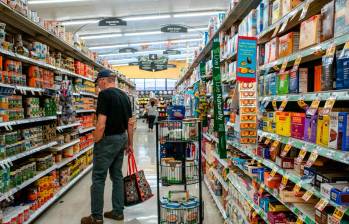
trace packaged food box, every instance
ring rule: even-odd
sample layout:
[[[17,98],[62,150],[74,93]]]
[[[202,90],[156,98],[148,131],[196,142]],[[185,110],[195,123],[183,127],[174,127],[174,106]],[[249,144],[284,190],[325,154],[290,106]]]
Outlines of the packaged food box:
[[[279,39],[280,38],[277,37],[273,38],[270,42],[270,56],[269,58],[270,62],[274,61],[279,58]]]
[[[290,71],[289,76],[289,93],[298,93],[299,91],[299,72],[295,71]]]
[[[275,112],[267,112],[267,132],[274,133],[275,133],[276,126],[275,121]]]
[[[315,208],[315,219],[316,223],[321,224],[328,224],[328,216],[333,214],[333,213],[335,209],[335,208],[331,206],[327,206],[321,211]]]
[[[265,63],[267,63],[271,62],[270,57],[271,51],[270,53],[271,43],[270,41],[266,43],[265,46],[265,60],[264,58]]]
[[[296,7],[301,3],[303,2],[300,0],[282,0],[282,16],[284,16],[294,9]]]
[[[338,115],[338,141],[337,139],[338,145],[338,149],[342,150],[343,151],[349,151],[349,119],[348,112],[340,112]]]
[[[316,144],[326,147],[328,147],[329,139],[329,132],[330,120],[330,116],[328,115],[322,115],[324,116],[319,115],[318,117],[317,126],[317,131]]]
[[[272,177],[270,176],[270,172],[264,172],[264,182],[266,186],[272,189],[278,189],[280,185],[282,177],[281,175],[277,174],[276,173],[274,177]]]
[[[317,133],[317,115],[312,116],[308,115],[307,114],[305,119],[304,136],[304,140],[309,142],[316,143]]]
[[[290,137],[291,135],[291,117],[289,112],[276,112],[276,134],[283,135],[281,136],[286,136]]]
[[[291,137],[303,140],[304,139],[305,125],[305,113],[291,113]]]
[[[288,94],[289,92],[289,71],[285,71],[284,73],[281,73],[277,75],[277,94],[280,95]]]
[[[328,199],[333,201],[337,204],[342,206],[346,206],[349,205],[349,183],[322,183],[320,186],[320,190],[323,195]]]
[[[273,24],[279,20],[281,18],[282,14],[282,0],[275,0],[272,5],[272,24]]]
[[[299,32],[291,32],[283,36],[279,37],[279,58],[288,56],[297,51],[298,51],[299,47]]]
[[[258,89],[259,93],[258,91],[259,96],[263,96],[265,95],[264,88],[264,77],[266,76],[260,76],[259,79],[259,87]]]
[[[321,82],[322,76],[322,65],[317,65],[315,66],[314,67],[314,92],[317,92],[322,90],[322,80]]]
[[[340,172],[333,172],[329,173],[317,172],[316,174],[315,183],[315,187],[318,189],[320,189],[321,184],[326,183],[340,183],[347,182],[349,181],[349,177],[347,172],[343,172],[339,171]]]
[[[321,28],[320,30],[321,24],[321,15],[315,15],[306,20],[301,23],[300,34],[299,49],[303,49],[319,43],[320,41],[320,34]]]
[[[308,91],[308,68],[299,68],[298,75],[299,73],[298,81],[299,79],[299,83],[298,85],[299,89],[299,93],[307,93]]]
[[[340,51],[337,58],[336,59],[336,89],[348,89],[349,87],[349,50],[342,50],[344,51]]]
[[[269,74],[268,78],[269,82],[268,91],[269,91],[269,95],[277,95],[277,77],[276,73],[273,73]]]
[[[316,203],[317,200],[314,198],[309,199],[311,200],[305,201],[302,198],[302,197],[305,192],[306,191],[301,191],[297,192],[297,193],[292,190],[286,189],[282,190],[281,189],[279,195],[281,200],[282,201],[288,203],[302,203],[311,204]]]
[[[321,34],[320,38],[321,42],[325,41],[333,37],[334,31],[334,10],[335,12],[334,5],[334,1],[330,1],[329,3],[324,6],[323,7],[321,10]]]
[[[269,95],[270,95],[269,86],[269,82],[270,84],[269,80],[270,76],[269,74],[267,75],[262,76],[264,77],[264,78],[263,82],[264,80],[264,86],[263,84],[264,88],[264,92],[266,96]]]
[[[331,112],[330,115],[330,125],[329,136],[329,140],[328,147],[335,149],[339,148],[338,147],[338,119],[339,113],[337,112]]]
[[[268,215],[268,220],[270,223],[271,224],[278,224],[282,223],[286,224],[287,222],[287,217],[286,213],[282,212],[268,212],[267,217]]]
[[[284,157],[284,158],[277,156],[276,159],[276,164],[280,167],[284,169],[293,169],[294,167],[294,158],[292,158]]]
[[[322,65],[321,84],[321,91],[325,91],[334,89],[335,74],[334,73],[334,56],[323,56],[322,59]]]
[[[335,16],[334,20],[335,24],[335,35],[337,36],[341,34],[346,33],[349,29],[349,0],[335,0]]]
[[[279,202],[272,202],[270,203],[269,204],[269,210],[267,211],[272,212],[284,212],[288,211],[288,208]]]

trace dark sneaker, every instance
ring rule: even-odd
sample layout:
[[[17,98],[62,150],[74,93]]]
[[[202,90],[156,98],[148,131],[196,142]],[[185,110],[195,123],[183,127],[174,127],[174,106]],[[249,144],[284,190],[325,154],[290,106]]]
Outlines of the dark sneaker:
[[[103,224],[103,220],[98,220],[91,216],[87,216],[89,217],[85,217],[81,219],[81,224]]]
[[[121,221],[124,220],[124,215],[122,214],[114,214],[114,212],[112,211],[108,212],[105,212],[104,215],[105,218],[112,219],[117,221]]]

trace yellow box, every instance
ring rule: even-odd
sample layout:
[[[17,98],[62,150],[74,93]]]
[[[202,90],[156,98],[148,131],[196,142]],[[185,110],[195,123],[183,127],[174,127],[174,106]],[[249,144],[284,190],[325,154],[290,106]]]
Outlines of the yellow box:
[[[271,133],[275,133],[275,112],[267,112],[267,131]]]
[[[275,0],[272,5],[272,24],[276,23],[281,17],[282,15],[282,0]]]
[[[330,120],[330,116],[328,115],[319,116],[321,115],[318,116],[317,127],[317,131],[316,144],[326,147],[328,147],[329,139],[329,132]]]
[[[291,116],[290,112],[276,112],[276,134],[284,136],[286,136],[290,137],[291,135]]]
[[[292,9],[298,6],[302,1],[300,0],[282,0],[282,16],[284,16],[289,13]]]

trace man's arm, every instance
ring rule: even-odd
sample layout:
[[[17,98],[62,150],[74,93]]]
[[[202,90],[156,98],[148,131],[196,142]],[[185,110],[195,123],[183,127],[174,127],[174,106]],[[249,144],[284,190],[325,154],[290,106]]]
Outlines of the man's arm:
[[[133,152],[133,134],[134,126],[134,122],[133,118],[130,118],[128,122],[128,130],[127,128],[128,135],[128,147],[127,151],[129,152]]]
[[[103,138],[106,125],[107,116],[102,114],[98,114],[96,129],[94,133],[94,140],[96,144],[98,142]]]

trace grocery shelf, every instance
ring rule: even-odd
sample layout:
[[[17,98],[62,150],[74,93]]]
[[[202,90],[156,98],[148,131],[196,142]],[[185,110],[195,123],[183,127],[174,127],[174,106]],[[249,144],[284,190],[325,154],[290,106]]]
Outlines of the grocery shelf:
[[[80,142],[80,139],[75,139],[77,140],[74,140],[68,143],[51,148],[54,149],[56,151],[61,151],[76,144]]]
[[[213,168],[209,169],[211,170],[213,174],[216,178],[221,184],[224,189],[227,190],[228,190],[228,185],[221,175],[218,173],[217,169]]]
[[[323,157],[331,159],[342,163],[349,164],[349,152],[337,150],[325,147],[320,146],[316,144],[297,139],[290,137],[281,136],[279,135],[259,130],[258,133],[259,136],[266,137],[273,140],[277,140],[285,144],[289,144],[296,148],[303,149],[310,153],[314,151],[317,151],[318,155],[322,156]]]
[[[76,123],[69,124],[67,125],[57,126],[57,130],[60,131],[61,131],[68,128],[76,127],[81,125],[81,123],[80,122],[76,122]]]
[[[316,189],[308,183],[302,179],[302,177],[296,173],[290,170],[283,169],[281,168],[273,162],[269,160],[260,157],[252,153],[252,151],[258,146],[254,145],[242,145],[238,143],[232,142],[228,142],[228,145],[229,144],[260,163],[264,164],[267,168],[273,169],[282,176],[286,176],[291,181],[296,184],[298,184],[303,188],[308,191],[312,191],[314,195],[319,198],[325,198],[320,191]],[[341,206],[330,200],[329,203],[330,204],[335,207],[339,207],[345,210],[347,215],[348,213],[349,215],[349,207],[345,207]]]
[[[85,109],[87,110],[81,109],[83,110],[76,110],[76,113],[94,113],[97,111],[94,109]]]
[[[81,93],[80,91],[80,95],[85,96],[89,96],[95,98],[99,97],[95,94],[87,92],[82,91]]]
[[[217,153],[216,152],[212,152],[212,154],[223,167],[228,168],[229,168],[227,161],[225,159],[221,159]]]
[[[318,44],[312,47],[307,48],[294,53],[287,57],[280,58],[277,60],[259,67],[259,70],[268,70],[274,67],[274,66],[283,64],[285,60],[287,60],[289,64],[295,61],[299,56],[302,57],[302,63],[310,61],[321,58],[321,56],[319,55],[314,55],[314,53],[321,51],[326,51],[326,49],[330,48],[333,43],[337,46],[345,44],[349,39],[349,33],[347,33],[342,35],[328,40]]]
[[[54,203],[69,190],[80,180],[87,174],[92,170],[92,165],[89,165],[88,167],[84,169],[81,173],[72,180],[65,186],[60,189],[55,195],[31,215],[30,218],[23,224],[28,224],[32,223],[44,212]]]
[[[30,179],[24,182],[20,185],[16,187],[13,188],[7,192],[2,195],[0,194],[0,202],[4,200],[9,198],[17,192],[23,189],[33,183],[37,180],[43,177],[56,169],[56,166],[54,165],[46,170],[38,173],[37,175]]]
[[[246,224],[251,223],[247,220],[246,216],[247,217],[242,209],[239,205],[237,205],[233,199],[232,199],[228,201],[228,203],[233,205],[236,210],[237,208],[238,212],[242,218],[242,219],[244,222],[244,224]],[[234,224],[230,219],[229,217],[227,220],[228,224]]]
[[[349,94],[348,90],[334,90],[332,91],[328,91],[314,92],[295,94],[282,95],[268,96],[263,96],[259,97],[259,101],[274,101],[272,100],[281,101],[285,100],[290,101],[297,101],[300,99],[304,99],[304,101],[312,101],[316,99],[318,99],[324,101],[330,98],[331,97],[335,97],[337,101],[338,100],[340,101],[349,100]]]
[[[208,161],[208,157],[207,157],[206,153],[203,152],[201,153],[205,160]]]
[[[222,24],[218,29],[210,40],[202,50],[199,55],[195,58],[193,62],[188,69],[185,75],[182,77],[180,79],[176,84],[176,88],[180,85],[187,79],[191,76],[194,70],[199,64],[210,52],[213,44],[214,38],[218,36],[220,32],[225,32],[229,29],[236,23],[241,20],[249,13],[251,9],[253,9],[257,7],[260,1],[261,0],[251,0],[247,1],[239,1],[235,7],[229,13],[226,17]]]
[[[66,165],[79,157],[88,151],[92,149],[93,149],[94,145],[94,144],[90,146],[89,146],[84,149],[83,149],[72,157],[64,159],[63,160],[63,161],[57,164],[56,165],[58,169]]]
[[[240,193],[249,204],[257,213],[266,223],[269,223],[266,213],[258,206],[255,204],[246,191],[246,189],[245,187],[241,185],[241,181],[240,181],[238,176],[234,173],[230,172],[228,176],[228,178],[230,182]]]
[[[227,218],[227,216],[226,211],[225,211],[223,206],[218,197],[220,196],[216,196],[213,191],[206,176],[204,178],[204,182],[206,185],[208,189],[208,190],[212,197],[218,209],[222,215],[224,220],[228,219]]]
[[[57,119],[57,116],[49,116],[45,117],[31,118],[26,119],[13,121],[7,122],[2,122],[0,123],[0,127],[9,127],[17,125],[32,123],[40,122],[44,121],[55,120]]]
[[[96,127],[92,127],[88,128],[80,128],[79,130],[79,134],[81,134],[91,131],[96,130]]]
[[[237,52],[234,52],[233,54],[226,56],[228,57],[222,58],[221,57],[220,63],[223,64],[221,63],[229,62],[235,60],[235,59],[237,56]]]
[[[25,152],[20,153],[16,155],[12,156],[0,161],[0,166],[6,165],[7,164],[11,164],[12,162],[27,156],[31,155],[35,153],[43,150],[49,148],[58,144],[56,141],[53,141],[49,143],[38,147],[36,147],[32,149]]]

